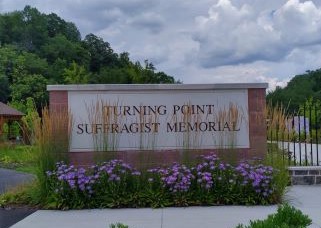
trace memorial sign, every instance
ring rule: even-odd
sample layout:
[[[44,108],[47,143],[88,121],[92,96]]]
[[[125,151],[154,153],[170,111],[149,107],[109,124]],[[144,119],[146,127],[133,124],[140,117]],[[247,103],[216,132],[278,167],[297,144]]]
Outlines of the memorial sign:
[[[70,151],[117,150],[130,150],[145,149],[149,150],[194,148],[203,149],[228,147],[243,148],[249,148],[248,107],[248,95],[246,89],[209,91],[171,91],[133,91],[123,92],[111,91],[94,93],[89,91],[72,91],[68,93],[69,108],[73,117],[73,124],[71,146]]]
[[[265,155],[267,146],[266,139],[265,98],[266,83],[234,83],[232,84],[192,84],[188,85],[180,84],[140,85],[51,85],[47,86],[50,96],[50,112],[53,114],[58,112],[69,113],[72,118],[72,124],[70,138],[70,157],[73,162],[79,164],[89,164],[93,162],[93,152],[102,151],[116,151],[116,153],[103,153],[114,155],[129,161],[137,161],[146,156],[153,156],[153,161],[163,163],[180,159],[186,151],[191,151],[193,155],[215,152],[222,153],[226,152],[237,159],[248,157],[260,157]],[[150,151],[156,152],[151,155]]]

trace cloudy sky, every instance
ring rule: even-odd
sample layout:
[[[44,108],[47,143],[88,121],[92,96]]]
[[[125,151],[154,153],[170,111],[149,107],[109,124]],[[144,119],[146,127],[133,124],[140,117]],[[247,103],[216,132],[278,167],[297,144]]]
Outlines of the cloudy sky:
[[[25,5],[30,5],[47,14],[53,12],[67,21],[74,22],[79,29],[83,37],[89,33],[94,33],[110,43],[112,48],[117,52],[129,51],[132,60],[143,61],[147,59],[154,63],[157,69],[171,75],[185,83],[266,82],[273,88],[277,85],[283,86],[294,75],[321,68],[321,0],[306,1],[302,0],[196,0],[50,0],[0,0],[0,13],[23,9]]]

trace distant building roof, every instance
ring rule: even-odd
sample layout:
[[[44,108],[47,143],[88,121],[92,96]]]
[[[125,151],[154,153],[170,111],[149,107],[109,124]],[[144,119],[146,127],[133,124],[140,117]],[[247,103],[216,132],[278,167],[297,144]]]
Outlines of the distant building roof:
[[[24,113],[21,112],[1,102],[0,103],[0,118],[1,116],[6,117],[20,117],[24,116]]]

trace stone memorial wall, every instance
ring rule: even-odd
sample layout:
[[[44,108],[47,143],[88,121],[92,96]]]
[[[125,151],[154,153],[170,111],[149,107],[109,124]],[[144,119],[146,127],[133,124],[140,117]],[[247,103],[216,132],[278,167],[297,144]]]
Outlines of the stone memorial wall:
[[[266,149],[265,92],[268,84],[262,83],[254,83],[252,84],[211,84],[205,85],[201,84],[153,85],[51,85],[47,86],[50,96],[50,113],[65,112],[72,116],[72,124],[69,155],[73,163],[88,164],[93,162],[94,156],[98,154],[109,155],[129,161],[138,162],[147,158],[148,162],[165,163],[181,159],[186,151],[190,156],[214,152],[237,159],[252,157],[264,156]]]

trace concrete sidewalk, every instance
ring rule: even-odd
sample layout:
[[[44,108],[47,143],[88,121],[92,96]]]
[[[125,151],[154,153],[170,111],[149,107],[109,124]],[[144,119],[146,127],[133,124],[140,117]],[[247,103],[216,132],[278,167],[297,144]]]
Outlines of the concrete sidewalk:
[[[278,206],[253,206],[249,207],[241,206],[216,206],[212,207],[198,207],[176,208],[152,209],[147,208],[143,209],[105,209],[83,210],[59,211],[40,210],[14,225],[12,228],[57,228],[108,228],[109,224],[120,222],[127,225],[131,228],[196,228],[200,227],[205,228],[235,228],[239,223],[248,224],[250,220],[263,219],[269,214],[276,212]],[[286,195],[286,199],[290,204],[303,211],[303,213],[308,214],[313,221],[312,228],[321,228],[321,186],[292,186]]]

